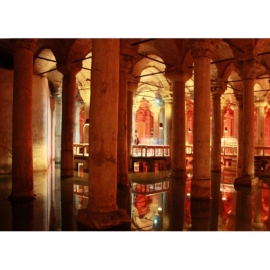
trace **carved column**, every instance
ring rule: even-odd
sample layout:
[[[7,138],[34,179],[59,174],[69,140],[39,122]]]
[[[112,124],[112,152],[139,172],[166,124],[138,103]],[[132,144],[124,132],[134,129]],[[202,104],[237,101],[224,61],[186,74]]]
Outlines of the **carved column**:
[[[243,173],[242,177],[236,178],[234,185],[244,185],[251,186],[257,184],[258,179],[254,177],[254,84],[256,76],[259,63],[256,59],[248,60],[240,60],[238,63],[238,67],[241,76],[243,80],[243,135],[244,133],[243,140]]]
[[[123,230],[122,226],[126,226],[130,228],[130,219],[125,210],[118,208],[117,201],[117,148],[118,116],[119,72],[120,46],[120,39],[93,39],[92,44],[93,51],[92,64],[91,96],[89,138],[90,143],[89,146],[89,174],[88,178],[89,192],[89,203],[87,209],[80,209],[78,213],[78,229],[101,230],[105,230],[117,227]]]
[[[191,77],[186,73],[178,71],[170,72],[167,67],[166,71],[166,75],[173,83],[173,89],[172,124],[172,141],[171,150],[172,148],[171,155],[171,170],[170,177],[175,178],[181,179],[185,182],[187,176],[186,173],[186,154],[185,143],[186,139],[185,132],[186,125],[185,124],[185,82]]]
[[[211,171],[216,172],[221,172],[221,138],[222,134],[221,129],[221,109],[220,98],[223,91],[222,90],[222,82],[217,82],[219,83],[212,84],[211,88],[212,100],[212,138],[211,159]]]
[[[72,177],[74,172],[73,163],[73,148],[74,138],[73,140],[74,132],[74,121],[75,107],[76,85],[76,74],[80,71],[82,64],[81,62],[76,63],[76,66],[68,62],[67,63],[59,64],[57,67],[60,72],[64,75],[63,79],[62,92],[62,125],[61,148],[61,177]]]
[[[30,39],[21,39],[14,42],[13,54],[14,64],[13,89],[12,134],[12,190],[8,200],[13,201],[23,201],[34,200],[36,197],[33,190],[33,150],[32,146],[33,142],[32,137],[33,130],[32,121],[32,89],[33,67],[33,52],[36,46],[36,40]]]
[[[265,108],[268,104],[267,101],[262,98],[258,98],[257,100],[256,98],[255,104],[257,108],[257,135],[256,146],[264,146],[265,130]],[[262,154],[262,150],[256,150],[258,151],[257,154]]]
[[[201,39],[203,40],[192,40],[191,46],[194,62],[194,127],[193,170],[193,175],[191,187],[191,197],[195,199],[210,199],[211,195],[210,159],[210,103],[210,60],[212,57],[212,50],[214,49],[215,41],[213,40]]]
[[[120,67],[119,88],[119,92],[118,115],[118,133],[117,138],[118,136],[117,143],[117,181],[118,185],[125,186],[129,186],[128,177],[128,155],[123,153],[128,153],[127,132],[127,121],[128,99],[128,93],[127,89],[128,89],[127,85],[128,81],[128,72],[131,65],[131,56],[125,55],[121,55],[120,60]]]

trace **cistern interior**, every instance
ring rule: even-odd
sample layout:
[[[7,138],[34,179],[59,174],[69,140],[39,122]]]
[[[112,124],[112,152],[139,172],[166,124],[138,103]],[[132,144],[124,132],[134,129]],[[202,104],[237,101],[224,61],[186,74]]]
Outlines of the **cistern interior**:
[[[270,39],[238,38],[194,39],[181,38],[87,39],[41,39],[0,39],[0,231],[266,231],[270,229],[269,201],[270,191],[270,86]]]

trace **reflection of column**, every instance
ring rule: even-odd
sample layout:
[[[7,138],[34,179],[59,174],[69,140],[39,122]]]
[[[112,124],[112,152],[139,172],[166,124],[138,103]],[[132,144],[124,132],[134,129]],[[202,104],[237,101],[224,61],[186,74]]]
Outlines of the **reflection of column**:
[[[252,210],[252,197],[253,189],[249,187],[239,186],[237,186],[237,197],[236,208],[235,227],[235,231],[251,231]]]
[[[33,66],[33,54],[36,44],[35,40],[22,39],[15,42],[13,52],[14,65],[13,88],[13,103],[12,120],[13,124],[12,127],[12,190],[8,200],[14,201],[21,200],[19,201],[32,200],[36,198],[36,196],[33,191],[33,144],[32,135],[33,131],[32,120],[32,111],[33,107],[32,98],[32,88]]]
[[[171,178],[170,183],[170,212],[169,219],[170,231],[183,231],[184,220],[184,216],[185,196],[185,185],[184,181],[178,181],[178,179]]]
[[[218,85],[214,84],[211,88],[212,94],[212,139],[211,160],[211,171],[221,172],[221,120],[221,114],[220,97],[222,93],[221,90],[222,85]]]
[[[253,185],[257,183],[258,179],[254,177],[254,81],[256,77],[258,66],[258,62],[254,59],[250,60],[240,61],[239,60],[238,65],[241,75],[243,79],[243,85],[244,89],[243,94],[243,135],[243,176],[236,179],[234,185]]]
[[[243,94],[239,92],[238,92],[236,96],[236,98],[238,102],[238,145],[237,164],[237,177],[241,177],[242,176],[243,158]]]
[[[193,175],[191,189],[191,198],[210,199],[211,195],[210,163],[210,86],[210,60],[212,57],[212,51],[214,47],[214,40],[193,40],[191,44],[194,62],[194,117],[193,162]]]
[[[252,225],[252,228],[256,231],[262,231],[264,226],[263,222],[261,221],[262,203],[262,180],[259,180],[259,186],[258,184],[255,188],[255,198],[254,215],[254,221]]]
[[[212,182],[211,187],[211,201],[210,216],[211,214],[210,223],[210,231],[217,231],[218,229],[218,222],[220,206],[220,198],[221,200],[220,192],[220,187],[221,177],[221,172],[213,172],[212,170],[211,175]]]
[[[92,44],[93,53],[92,60],[91,100],[90,113],[90,125],[89,140],[92,142],[89,145],[89,163],[88,168],[89,174],[88,178],[89,192],[89,203],[87,209],[80,209],[78,212],[78,227],[93,230],[103,230],[123,226],[130,226],[130,218],[125,210],[118,208],[116,197],[117,189],[117,143],[118,121],[118,104],[119,82],[120,39],[93,39]]]
[[[69,177],[73,176],[73,170],[74,172],[73,163],[73,147],[74,119],[75,100],[76,90],[76,75],[81,68],[81,62],[76,64],[78,65],[73,65],[68,63],[64,64],[59,64],[57,68],[64,75],[63,79],[62,96],[62,126],[61,149],[61,177]]]
[[[256,146],[264,146],[265,130],[265,118],[264,111],[265,113],[265,108],[268,104],[266,100],[260,99],[255,101],[255,105],[257,106],[257,135]],[[258,151],[257,154],[261,155],[263,150],[256,150]]]

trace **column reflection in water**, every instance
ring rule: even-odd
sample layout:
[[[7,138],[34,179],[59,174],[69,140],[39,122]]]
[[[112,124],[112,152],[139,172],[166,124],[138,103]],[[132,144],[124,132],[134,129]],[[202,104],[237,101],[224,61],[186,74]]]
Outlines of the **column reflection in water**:
[[[264,225],[262,221],[262,192],[263,184],[262,180],[259,180],[254,192],[255,193],[255,197],[254,214],[254,221],[252,224],[252,230],[258,231],[262,231],[264,229]]]
[[[252,196],[256,187],[237,186],[236,188],[237,194],[236,210],[235,231],[251,231],[252,213]]]
[[[175,179],[171,178],[170,183],[170,193],[169,191],[170,197],[170,206],[169,225],[170,231],[183,231],[184,223],[184,215],[186,192],[186,178],[184,179]]]
[[[210,217],[211,215],[210,222],[210,231],[217,231],[218,229],[219,215],[220,209],[220,205],[221,195],[220,190],[221,178],[222,176],[220,172],[211,172],[211,196],[212,196],[211,200]]]
[[[73,178],[62,178],[61,181],[61,209],[62,227],[62,231],[71,231],[76,230],[76,225],[73,214],[73,201],[74,183]]]
[[[131,206],[130,208],[131,202],[131,191],[129,186],[118,186],[117,189],[117,204],[119,208],[126,210],[127,213],[130,217],[131,215]]]
[[[210,229],[210,205],[211,207],[210,199],[197,199],[191,198],[191,215],[192,223],[191,230],[194,231],[209,231]]]
[[[13,202],[11,203],[12,207],[12,231],[33,231],[34,229],[34,201],[31,201],[27,202]]]

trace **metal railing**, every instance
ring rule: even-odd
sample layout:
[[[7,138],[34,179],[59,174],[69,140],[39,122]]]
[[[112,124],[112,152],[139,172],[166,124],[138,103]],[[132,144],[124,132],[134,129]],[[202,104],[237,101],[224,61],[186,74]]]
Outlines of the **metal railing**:
[[[133,145],[132,148],[132,156],[135,157],[169,157],[170,155],[170,146],[168,145]]]

